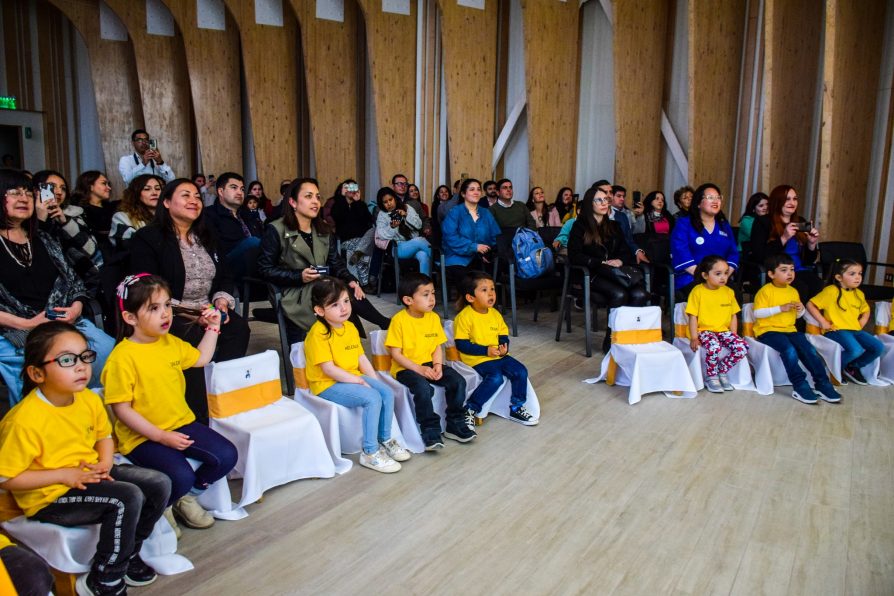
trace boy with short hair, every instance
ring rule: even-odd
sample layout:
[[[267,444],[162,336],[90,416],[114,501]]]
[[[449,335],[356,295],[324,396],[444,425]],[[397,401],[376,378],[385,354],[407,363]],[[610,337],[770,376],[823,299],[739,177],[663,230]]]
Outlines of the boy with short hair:
[[[771,281],[758,291],[754,300],[754,334],[758,340],[779,352],[793,389],[792,397],[806,404],[816,404],[819,398],[831,403],[841,402],[841,396],[831,384],[824,364],[816,350],[803,333],[796,331],[795,320],[804,315],[805,309],[796,290],[790,286],[795,276],[794,260],[786,252],[771,256],[767,261],[767,274]],[[806,375],[799,365],[799,361],[804,364],[814,380],[814,390],[808,385]]]
[[[385,343],[392,357],[391,373],[399,382],[407,387],[413,396],[417,420],[427,452],[444,448],[441,438],[441,421],[432,404],[434,385],[443,387],[446,394],[446,424],[445,437],[464,443],[471,441],[478,435],[464,423],[466,391],[466,383],[462,376],[451,368],[444,366],[442,346],[447,340],[439,316],[433,312],[435,305],[435,291],[432,279],[422,273],[412,273],[402,276],[397,293],[406,308],[392,317]]]

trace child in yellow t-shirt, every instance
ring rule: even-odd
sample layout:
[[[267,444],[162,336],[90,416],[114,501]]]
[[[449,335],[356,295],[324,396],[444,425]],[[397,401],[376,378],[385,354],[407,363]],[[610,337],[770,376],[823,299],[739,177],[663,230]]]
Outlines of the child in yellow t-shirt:
[[[406,308],[393,316],[385,342],[392,358],[391,374],[402,384],[408,388],[414,399],[416,417],[427,452],[444,448],[441,439],[441,420],[432,403],[435,385],[444,388],[446,396],[445,437],[464,443],[472,440],[478,435],[464,422],[466,391],[465,379],[452,368],[444,366],[442,346],[447,340],[439,317],[433,310],[435,306],[435,289],[431,278],[423,274],[412,273],[402,276],[398,289],[398,295]]]
[[[706,388],[711,392],[720,393],[734,389],[726,373],[747,356],[747,344],[737,333],[737,313],[741,310],[737,302],[733,291],[726,285],[731,272],[728,264],[722,257],[711,255],[702,259],[694,274],[695,279],[702,278],[704,281],[693,289],[688,298],[686,312],[689,318],[690,345],[694,353],[703,346],[706,356]],[[730,352],[726,357],[722,358],[723,347]]]
[[[78,594],[116,594],[125,592],[127,586],[148,585],[158,576],[140,557],[140,548],[167,507],[171,484],[166,476],[156,471],[131,465],[113,465],[112,429],[100,397],[86,388],[97,353],[88,347],[86,337],[72,325],[58,320],[39,325],[29,333],[24,349],[25,397],[0,423],[0,488],[10,491],[27,518],[69,527],[100,523],[99,539],[89,573],[77,579]]]
[[[106,403],[110,405],[117,419],[114,429],[120,452],[135,464],[163,472],[170,478],[172,485],[170,502],[173,511],[166,512],[169,522],[174,521],[173,513],[188,527],[202,529],[212,526],[215,520],[198,502],[197,498],[209,486],[229,473],[237,462],[237,450],[231,442],[210,428],[195,421],[195,416],[186,403],[184,369],[204,366],[213,358],[220,324],[220,313],[209,306],[196,323],[205,327],[204,336],[196,348],[169,333],[173,317],[169,287],[163,279],[155,275],[141,274],[127,277],[117,288],[122,326],[126,337],[113,349],[102,375]],[[198,459],[202,464],[194,471],[186,458]]]
[[[884,349],[883,344],[871,334],[862,330],[870,318],[870,309],[863,293],[859,288],[862,281],[863,266],[859,263],[848,259],[838,259],[833,263],[830,273],[828,285],[808,302],[807,309],[813,317],[817,319],[826,336],[841,345],[843,349],[842,356],[843,374],[849,381],[862,385],[868,385],[867,381],[861,370],[870,365],[881,356]]]
[[[474,421],[484,404],[488,401],[504,382],[504,377],[509,379],[511,386],[510,419],[530,427],[540,422],[526,408],[528,376],[526,367],[509,355],[509,338],[508,329],[501,314],[493,308],[496,299],[494,283],[490,276],[480,271],[471,271],[462,281],[456,307],[459,312],[454,320],[454,339],[462,362],[475,369],[483,379],[468,399],[466,405],[466,424],[474,431]]]
[[[754,331],[757,340],[771,347],[779,353],[788,376],[793,386],[792,397],[806,404],[817,404],[818,397],[830,403],[838,403],[842,398],[830,382],[824,364],[816,350],[803,333],[797,331],[795,326],[796,318],[803,316],[804,310],[797,291],[790,285],[795,277],[795,266],[792,257],[784,252],[771,256],[767,261],[767,274],[771,281],[760,289],[755,296],[754,305],[755,324]],[[798,362],[804,364],[814,380],[814,389],[809,385],[805,374]]]
[[[394,396],[390,388],[378,378],[371,364],[364,353],[356,327],[348,320],[351,315],[351,303],[347,287],[342,281],[332,277],[321,277],[314,285],[311,292],[311,302],[317,319],[308,332],[304,347],[307,361],[307,378],[312,392],[322,398],[349,408],[362,407],[362,452],[359,459],[360,465],[384,473],[394,473],[401,469],[400,461],[410,460],[411,454],[392,437],[393,404]]]

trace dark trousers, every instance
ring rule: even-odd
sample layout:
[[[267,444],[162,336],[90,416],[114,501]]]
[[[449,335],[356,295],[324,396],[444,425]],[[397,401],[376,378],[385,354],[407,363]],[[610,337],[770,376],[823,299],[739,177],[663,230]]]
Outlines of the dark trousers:
[[[167,506],[171,488],[171,481],[167,476],[154,470],[132,465],[115,466],[110,473],[115,482],[105,481],[95,484],[88,484],[86,489],[72,489],[30,517],[37,521],[70,527],[100,523],[100,536],[91,570],[102,582],[113,583],[123,578],[131,555],[139,552],[143,542],[150,534]]]
[[[804,333],[796,332],[792,333],[772,332],[766,332],[759,336],[758,340],[779,352],[789,379],[796,390],[806,383],[806,375],[799,365],[799,361],[803,363],[811,375],[816,385],[821,388],[830,384],[824,363],[814,347],[807,339]]]
[[[492,273],[493,265],[482,258],[477,252],[468,265],[454,265],[446,266],[445,271],[449,284],[458,289],[461,287],[461,282],[470,271],[487,271]]]
[[[185,495],[193,488],[203,490],[230,472],[237,462],[237,450],[231,442],[210,428],[197,422],[193,422],[175,430],[188,436],[194,443],[183,451],[177,450],[153,441],[145,441],[132,450],[126,457],[138,465],[161,472],[169,478],[171,483],[170,498],[168,504],[172,504]],[[203,462],[194,472],[186,458],[190,458]]]
[[[622,306],[643,306],[647,304],[649,297],[646,291],[644,281],[629,287],[622,286],[612,272],[609,266],[597,266],[591,272],[591,289],[593,301],[604,301],[610,309]]]
[[[42,558],[28,550],[17,546],[9,546],[0,550],[0,562],[6,569],[15,590],[19,596],[47,596],[52,590],[54,586],[54,579],[49,567]]]
[[[240,358],[246,356],[250,335],[250,330],[247,322],[231,309],[228,313],[228,322],[222,325],[213,360],[219,362]],[[186,401],[200,423],[208,425],[208,413],[207,394],[203,368],[192,368],[184,371],[186,386]],[[174,318],[170,333],[197,347],[206,332],[201,326],[179,316]]]
[[[521,406],[526,402],[528,373],[526,367],[510,356],[505,356],[494,360],[483,362],[473,367],[482,377],[482,381],[469,398],[466,406],[478,413],[486,402],[493,396],[503,382],[505,376],[509,379],[511,386],[510,408],[514,409]]]
[[[417,422],[420,427],[423,437],[437,439],[440,435],[441,428],[439,415],[433,410],[432,399],[435,385],[445,388],[446,400],[446,421],[449,428],[455,425],[462,424],[466,394],[466,383],[463,377],[452,368],[443,366],[441,379],[435,380],[430,380],[411,370],[402,370],[396,374],[396,379],[408,388],[413,397]],[[432,366],[430,361],[422,366]]]

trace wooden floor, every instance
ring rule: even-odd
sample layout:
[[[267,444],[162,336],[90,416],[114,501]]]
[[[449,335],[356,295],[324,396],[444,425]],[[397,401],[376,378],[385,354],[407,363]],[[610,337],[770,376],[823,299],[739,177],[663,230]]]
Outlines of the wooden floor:
[[[742,391],[717,396],[703,392],[691,400],[652,395],[629,407],[624,389],[582,384],[581,380],[595,375],[601,355],[584,358],[580,312],[571,335],[554,342],[555,314],[544,313],[540,323],[532,323],[530,309],[522,311],[521,335],[512,342],[513,353],[527,366],[542,404],[542,424],[531,429],[490,416],[471,445],[450,442],[440,453],[415,455],[397,475],[383,475],[355,466],[348,474],[333,479],[300,481],[268,492],[263,502],[249,507],[250,517],[239,522],[220,522],[205,532],[185,529],[179,550],[194,562],[196,570],[133,591],[140,594],[575,594],[719,594],[894,595],[894,390],[847,386],[842,405],[806,406],[781,393],[768,397]],[[256,322],[253,326],[252,351],[277,346],[274,326]],[[395,311],[394,303],[377,302],[386,313]]]

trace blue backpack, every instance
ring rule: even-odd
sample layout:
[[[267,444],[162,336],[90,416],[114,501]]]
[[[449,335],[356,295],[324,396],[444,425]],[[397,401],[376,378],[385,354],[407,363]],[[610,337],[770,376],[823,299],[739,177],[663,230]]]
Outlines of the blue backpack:
[[[518,228],[512,240],[512,249],[515,256],[517,273],[519,278],[530,279],[539,277],[553,270],[554,262],[552,251],[544,243],[537,231],[525,228]]]

